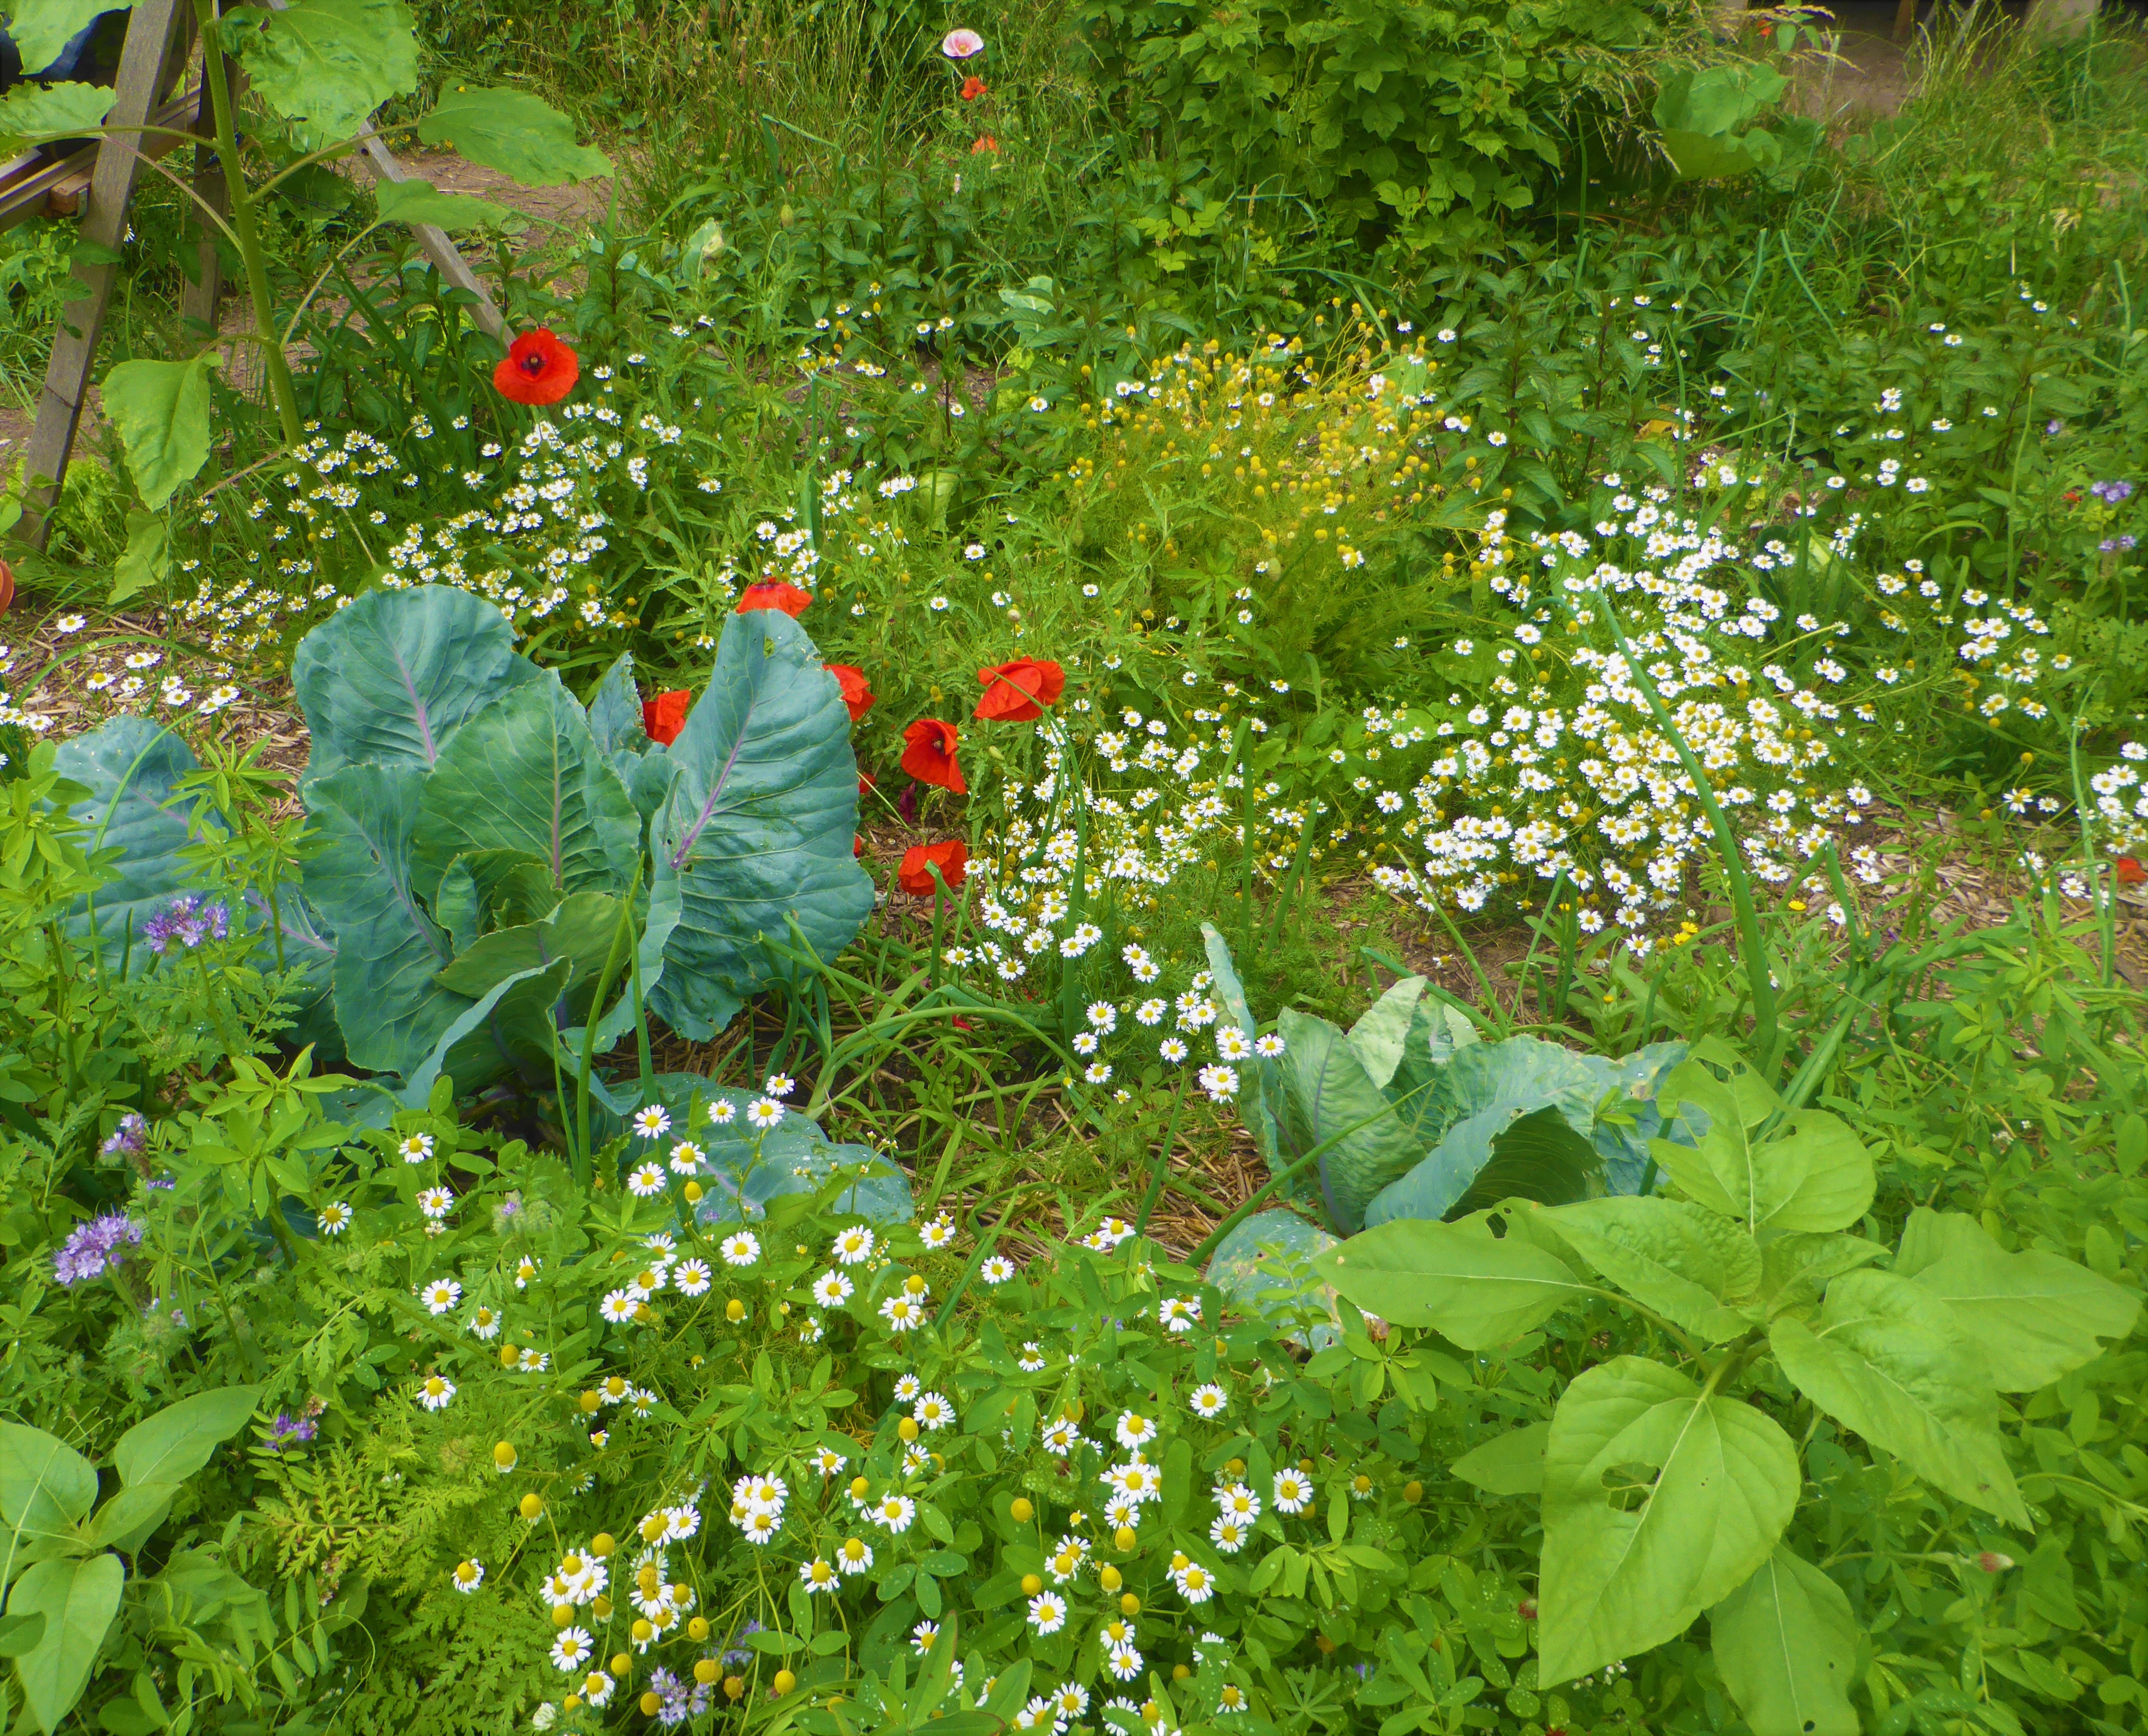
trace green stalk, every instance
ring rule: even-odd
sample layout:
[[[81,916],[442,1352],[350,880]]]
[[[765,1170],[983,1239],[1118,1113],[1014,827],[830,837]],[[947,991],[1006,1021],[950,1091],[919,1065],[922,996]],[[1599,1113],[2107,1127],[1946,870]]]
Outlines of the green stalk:
[[[1149,1185],[1134,1226],[1137,1235],[1142,1233],[1161,1194],[1175,1141],[1177,1129],[1187,1094],[1186,1088],[1182,1086],[1175,1101],[1162,1142],[1152,1164]]]
[[[1754,1011],[1754,1037],[1764,1076],[1774,1071],[1779,1036],[1778,1005],[1762,946],[1756,909],[1750,884],[1727,819],[1698,760],[1672,720],[1653,683],[1631,650],[1608,593],[1603,598],[1605,613],[1629,670],[1694,785],[1697,797],[1710,824],[1728,880]]]
[[[231,223],[243,264],[254,317],[254,338],[262,349],[265,371],[287,444],[295,449],[304,439],[293,378],[274,323],[272,295],[253,201],[248,188],[238,145],[231,91],[227,78],[212,75],[208,78],[212,99],[218,153],[223,164],[231,209]],[[218,0],[194,0],[205,68],[223,64]]]
[[[586,1191],[593,1181],[593,1156],[590,1145],[590,1080],[593,1072],[595,1034],[605,999],[617,976],[631,931],[634,891],[638,890],[640,870],[637,864],[635,884],[622,905],[622,912],[584,1026],[582,1050],[577,1073],[576,1133],[573,1161],[577,1183]]]

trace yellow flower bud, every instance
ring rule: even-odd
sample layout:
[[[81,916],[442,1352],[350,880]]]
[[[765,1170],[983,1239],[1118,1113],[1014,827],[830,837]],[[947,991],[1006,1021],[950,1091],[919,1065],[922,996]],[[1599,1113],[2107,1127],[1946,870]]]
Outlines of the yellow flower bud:
[[[774,1678],[773,1686],[778,1697],[786,1695],[796,1686],[796,1678],[794,1673],[787,1668],[778,1670]]]
[[[710,1630],[710,1624],[705,1618],[696,1615],[687,1623],[688,1638],[696,1643],[706,1642]]]
[[[727,1301],[725,1310],[725,1317],[730,1322],[735,1323],[744,1320],[747,1313],[746,1305],[739,1298],[734,1297]]]
[[[593,1538],[590,1548],[590,1553],[600,1558],[608,1558],[616,1548],[615,1541],[610,1533],[600,1533]]]
[[[904,1417],[898,1422],[897,1433],[905,1442],[913,1442],[917,1439],[920,1432],[919,1425],[912,1417]]]
[[[745,1684],[741,1678],[735,1675],[725,1678],[723,1686],[727,1697],[735,1701],[743,1696]]]
[[[640,1697],[640,1708],[645,1716],[654,1717],[662,1704],[661,1698],[653,1691],[648,1691]]]
[[[615,1678],[624,1679],[630,1676],[631,1672],[631,1658],[630,1654],[623,1652],[614,1655],[610,1661],[610,1672]]]
[[[1100,1573],[1100,1583],[1107,1593],[1115,1592],[1120,1589],[1123,1583],[1122,1575],[1116,1566],[1106,1564]]]
[[[1010,1509],[1011,1516],[1016,1522],[1026,1523],[1033,1518],[1035,1511],[1032,1503],[1026,1498],[1016,1498],[1012,1503]]]
[[[1021,1593],[1026,1597],[1034,1597],[1041,1593],[1043,1588],[1043,1579],[1035,1573],[1024,1575],[1021,1583]]]
[[[696,1662],[694,1667],[694,1674],[697,1682],[704,1685],[712,1684],[716,1679],[720,1673],[719,1666],[715,1660],[705,1658]]]
[[[545,1510],[545,1504],[541,1497],[533,1492],[524,1495],[518,1504],[518,1510],[524,1519],[534,1521],[541,1517]]]
[[[514,1368],[519,1360],[519,1352],[513,1345],[503,1346],[499,1353],[499,1364],[504,1368]]]
[[[1129,1552],[1135,1548],[1137,1541],[1137,1533],[1132,1527],[1122,1526],[1118,1528],[1114,1535],[1114,1544],[1122,1553]]]
[[[1413,1503],[1421,1499],[1423,1493],[1423,1487],[1421,1482],[1413,1479],[1405,1484],[1403,1492],[1405,1500]]]
[[[581,1393],[579,1402],[580,1409],[586,1413],[592,1413],[600,1409],[602,1402],[600,1395],[594,1390],[587,1390]]]
[[[1142,1608],[1141,1599],[1135,1594],[1128,1591],[1122,1596],[1119,1601],[1119,1607],[1122,1613],[1129,1617],[1137,1614]]]
[[[517,1463],[518,1455],[516,1448],[509,1442],[503,1440],[497,1442],[493,1451],[493,1456],[495,1465],[504,1471],[509,1469]]]

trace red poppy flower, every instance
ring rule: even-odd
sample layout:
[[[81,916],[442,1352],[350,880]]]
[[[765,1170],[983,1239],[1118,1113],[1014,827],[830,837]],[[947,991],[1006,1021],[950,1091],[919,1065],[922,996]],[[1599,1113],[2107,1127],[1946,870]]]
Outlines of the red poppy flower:
[[[2145,869],[2140,860],[2131,856],[2117,858],[2115,867],[2117,881],[2124,884],[2140,884],[2148,881],[2148,869]]]
[[[655,698],[643,702],[642,710],[645,730],[652,741],[668,745],[674,742],[684,728],[692,701],[690,690],[680,690],[660,693]]]
[[[972,74],[965,80],[960,93],[961,99],[966,102],[974,101],[986,93],[987,85],[981,77]]]
[[[496,389],[508,399],[527,406],[555,404],[573,389],[579,377],[579,363],[575,351],[546,329],[522,334],[514,339],[506,357],[495,368],[494,379]]]
[[[876,701],[861,670],[853,666],[829,664],[823,666],[838,679],[844,702],[854,722],[861,720]]]
[[[961,886],[966,877],[966,849],[962,840],[956,838],[932,845],[914,846],[906,852],[898,869],[897,883],[904,891],[920,896],[935,894],[937,890],[930,869],[936,865],[950,891]]]
[[[986,690],[972,715],[979,720],[1031,720],[1041,715],[1042,708],[1054,704],[1062,695],[1065,685],[1064,670],[1057,662],[1025,658],[978,670],[978,679]]]
[[[761,610],[775,610],[796,619],[814,600],[813,594],[785,582],[767,582],[749,585],[740,595],[734,612],[743,613]]]
[[[999,148],[996,137],[986,133],[975,140],[971,148],[972,154],[996,153]]]
[[[858,794],[861,800],[877,788],[877,780],[872,774],[861,772],[858,780]]]
[[[854,835],[854,858],[861,857],[864,853],[865,848],[861,835]]]
[[[4,614],[12,605],[15,593],[16,583],[12,567],[4,560],[0,560],[0,614]]]
[[[927,718],[916,720],[905,732],[906,750],[901,760],[901,769],[921,782],[937,785],[958,795],[966,795],[966,785],[955,753],[959,736],[955,726],[941,720]]]

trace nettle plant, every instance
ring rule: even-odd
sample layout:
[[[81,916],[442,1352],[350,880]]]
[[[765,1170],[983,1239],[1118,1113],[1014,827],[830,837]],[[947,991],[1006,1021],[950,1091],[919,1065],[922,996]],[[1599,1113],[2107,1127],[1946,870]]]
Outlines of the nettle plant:
[[[2043,1390],[2132,1329],[2140,1298],[2075,1262],[2040,1250],[2008,1252],[1972,1217],[1917,1207],[1892,1249],[1867,1236],[1876,1179],[1871,1156],[1849,1125],[1824,1111],[1788,1110],[1760,1076],[1713,1048],[1674,1070],[1659,1093],[1692,1143],[1659,1138],[1649,1149],[1671,1185],[1668,1196],[1591,1199],[1549,1207],[1516,1200],[1453,1222],[1392,1222],[1315,1257],[1312,1267],[1353,1305],[1403,1326],[1432,1328],[1462,1350],[1492,1352],[1571,1308],[1634,1324],[1658,1353],[1615,1355],[1574,1377],[1543,1422],[1514,1430],[1458,1459],[1454,1473],[1496,1493],[1537,1495],[1543,1526],[1538,1600],[1541,1679],[1567,1683],[1675,1639],[1705,1615],[1721,1678],[1755,1729],[1855,1736],[1860,1624],[1840,1583],[1789,1541],[1794,1532],[1830,1548],[1819,1442],[1838,1470],[1861,1441],[1875,1471],[1890,1468],[1899,1498],[1923,1499],[1965,1563],[1990,1549],[1979,1533],[1993,1522],[2027,1533],[2034,1518],[2009,1466],[2010,1396]]]

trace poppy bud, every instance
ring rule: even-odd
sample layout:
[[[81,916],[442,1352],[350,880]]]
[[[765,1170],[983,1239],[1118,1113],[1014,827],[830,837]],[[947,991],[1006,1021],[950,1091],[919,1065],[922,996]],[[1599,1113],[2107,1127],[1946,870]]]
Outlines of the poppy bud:
[[[1995,1552],[1984,1551],[1976,1557],[1978,1566],[1987,1573],[1996,1573],[2011,1568],[2015,1564],[2010,1557]]]

